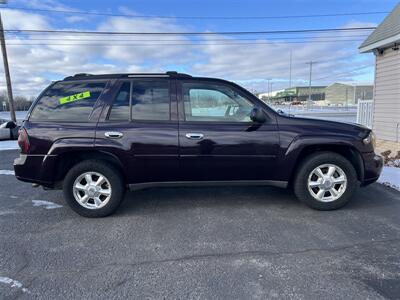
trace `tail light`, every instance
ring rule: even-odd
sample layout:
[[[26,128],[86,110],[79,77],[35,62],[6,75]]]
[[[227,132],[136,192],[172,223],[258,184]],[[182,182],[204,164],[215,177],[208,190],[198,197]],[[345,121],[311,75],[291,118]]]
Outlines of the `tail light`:
[[[21,149],[21,151],[23,154],[27,154],[29,151],[30,145],[29,141],[29,137],[25,128],[20,128],[18,132],[18,144]]]

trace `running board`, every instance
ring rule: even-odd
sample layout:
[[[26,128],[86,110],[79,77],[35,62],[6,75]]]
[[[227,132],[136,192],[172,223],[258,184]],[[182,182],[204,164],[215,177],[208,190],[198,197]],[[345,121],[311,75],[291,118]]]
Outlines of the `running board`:
[[[217,186],[215,187],[222,186],[272,186],[281,188],[285,188],[289,185],[287,181],[260,180],[240,180],[236,181],[235,180],[231,181],[182,181],[160,182],[151,182],[132,184],[128,185],[130,190],[133,191],[149,188],[158,187],[210,187]]]

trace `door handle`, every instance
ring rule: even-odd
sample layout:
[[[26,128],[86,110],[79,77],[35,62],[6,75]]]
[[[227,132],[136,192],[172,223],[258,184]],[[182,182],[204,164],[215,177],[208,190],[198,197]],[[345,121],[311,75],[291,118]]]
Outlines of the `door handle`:
[[[123,135],[124,134],[120,132],[116,132],[112,131],[110,132],[105,132],[104,134],[107,138],[118,139],[116,138],[121,138]]]
[[[199,140],[203,139],[204,135],[201,133],[187,133],[186,136],[186,138],[190,139]]]

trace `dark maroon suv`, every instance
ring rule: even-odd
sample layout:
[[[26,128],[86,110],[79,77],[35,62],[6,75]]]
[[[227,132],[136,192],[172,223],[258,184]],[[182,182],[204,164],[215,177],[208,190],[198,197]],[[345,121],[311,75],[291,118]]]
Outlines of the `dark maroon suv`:
[[[277,113],[249,92],[234,83],[218,79],[194,77],[174,72],[160,74],[126,74],[100,75],[78,74],[53,83],[42,92],[31,108],[19,132],[20,157],[14,161],[15,174],[18,179],[48,188],[63,188],[66,201],[79,214],[89,217],[99,217],[109,215],[117,209],[123,198],[126,187],[134,190],[158,186],[241,185],[269,185],[292,188],[299,199],[311,207],[320,210],[336,209],[346,204],[359,185],[366,185],[378,180],[382,167],[382,158],[374,154],[374,136],[370,129],[358,125],[311,119],[299,118]]]

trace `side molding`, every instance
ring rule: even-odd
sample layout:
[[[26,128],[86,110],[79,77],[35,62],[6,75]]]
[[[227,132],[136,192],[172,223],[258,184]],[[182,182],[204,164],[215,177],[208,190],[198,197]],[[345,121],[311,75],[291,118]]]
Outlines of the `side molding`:
[[[251,181],[247,180],[240,180],[238,181],[182,181],[160,182],[150,182],[133,184],[129,184],[129,190],[133,191],[156,187],[195,187],[232,186],[272,186],[282,188],[286,188],[288,184],[288,181],[258,180]]]

